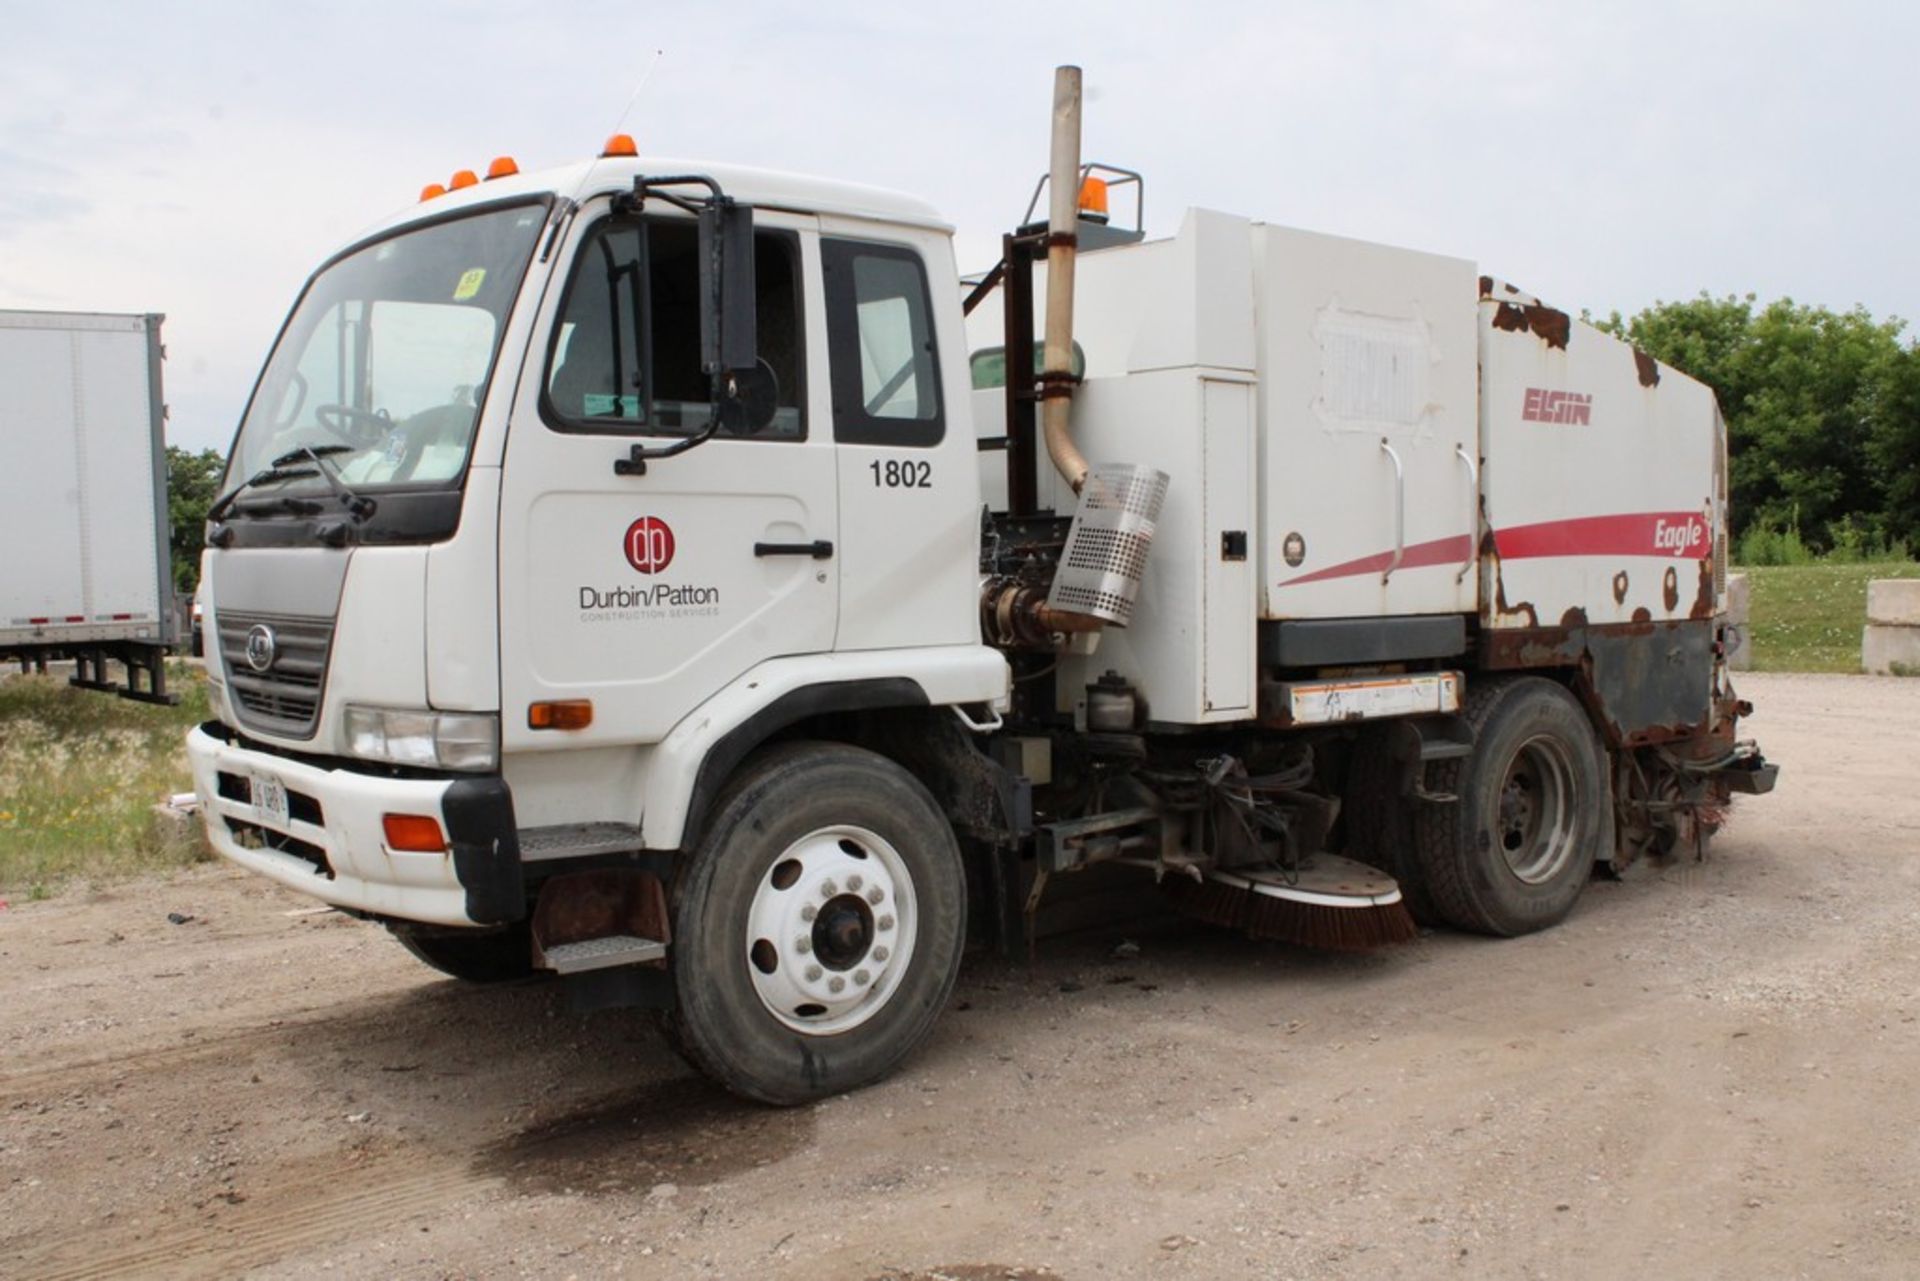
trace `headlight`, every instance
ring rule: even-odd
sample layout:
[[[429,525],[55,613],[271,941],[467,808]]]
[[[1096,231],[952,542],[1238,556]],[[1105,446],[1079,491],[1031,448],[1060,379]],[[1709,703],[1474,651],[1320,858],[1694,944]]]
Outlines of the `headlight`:
[[[349,706],[344,713],[350,752],[355,756],[403,765],[454,770],[489,770],[498,766],[498,717],[492,714],[434,712],[422,710]]]

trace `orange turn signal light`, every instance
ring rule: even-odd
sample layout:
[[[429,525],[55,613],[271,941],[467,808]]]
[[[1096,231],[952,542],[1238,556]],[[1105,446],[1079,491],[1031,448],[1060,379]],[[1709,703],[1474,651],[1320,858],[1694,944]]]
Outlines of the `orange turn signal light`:
[[[449,189],[456,190],[475,185],[480,181],[472,170],[463,169],[455,172],[450,179],[448,185]]]
[[[616,133],[608,138],[601,153],[602,157],[637,157],[637,147],[632,136],[622,133]]]
[[[591,701],[582,699],[530,703],[528,711],[528,727],[535,730],[574,730],[585,729],[592,723],[593,706]]]
[[[448,188],[438,183],[431,183],[422,188],[420,200],[424,202],[446,194]]]
[[[1096,177],[1087,177],[1081,184],[1078,206],[1080,211],[1105,216],[1109,211],[1108,183],[1104,180]]]
[[[393,850],[428,853],[444,853],[447,849],[447,843],[437,819],[430,816],[388,813],[382,816],[386,844]]]
[[[519,173],[518,166],[511,156],[501,156],[494,159],[489,165],[486,177],[490,180],[514,175]]]

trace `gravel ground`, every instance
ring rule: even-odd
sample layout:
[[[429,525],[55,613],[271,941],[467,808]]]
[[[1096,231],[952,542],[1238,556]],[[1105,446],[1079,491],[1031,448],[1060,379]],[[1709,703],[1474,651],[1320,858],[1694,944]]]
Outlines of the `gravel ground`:
[[[1115,1277],[1912,1277],[1920,1270],[1920,1105],[1910,1073],[1920,1042],[1920,680],[1752,675],[1741,686],[1761,709],[1750,726],[1785,769],[1779,793],[1742,801],[1707,861],[1593,885],[1567,924],[1508,943],[1439,933],[1375,957],[1319,955],[1190,927],[1094,935],[1051,943],[1033,968],[976,960],[929,1046],[890,1082],[809,1108],[777,1112],[736,1103],[690,1075],[639,1013],[572,1015],[552,986],[470,990],[423,969],[383,934],[227,868],[208,868],[0,912],[0,1276],[785,1277],[1063,1281]]]

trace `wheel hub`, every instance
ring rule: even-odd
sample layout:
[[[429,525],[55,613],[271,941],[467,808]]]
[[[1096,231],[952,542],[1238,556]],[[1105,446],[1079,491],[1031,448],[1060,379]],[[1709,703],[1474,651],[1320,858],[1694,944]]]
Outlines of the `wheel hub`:
[[[916,917],[912,880],[895,847],[868,829],[835,825],[802,836],[774,859],[758,883],[749,911],[744,941],[749,975],[766,1010],[788,1027],[814,1036],[843,1032],[868,1020],[892,997],[911,957]]]
[[[1502,783],[1498,803],[1498,837],[1509,868],[1523,882],[1537,885],[1555,878],[1577,854],[1573,764],[1563,743],[1543,734],[1528,740],[1519,747]]]

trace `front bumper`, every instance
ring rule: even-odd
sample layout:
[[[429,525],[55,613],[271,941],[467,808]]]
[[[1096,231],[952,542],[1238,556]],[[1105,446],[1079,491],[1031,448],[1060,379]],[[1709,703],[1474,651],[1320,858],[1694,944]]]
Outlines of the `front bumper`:
[[[499,924],[525,916],[525,890],[510,792],[499,776],[401,777],[361,771],[343,764],[296,758],[242,744],[225,727],[213,722],[189,732],[188,755],[211,844],[227,859],[334,906],[389,918],[449,925]],[[395,850],[386,844],[382,816],[391,813],[436,816],[448,838],[449,850],[438,854]],[[253,802],[255,779],[278,781],[286,790],[288,805],[284,819]]]

